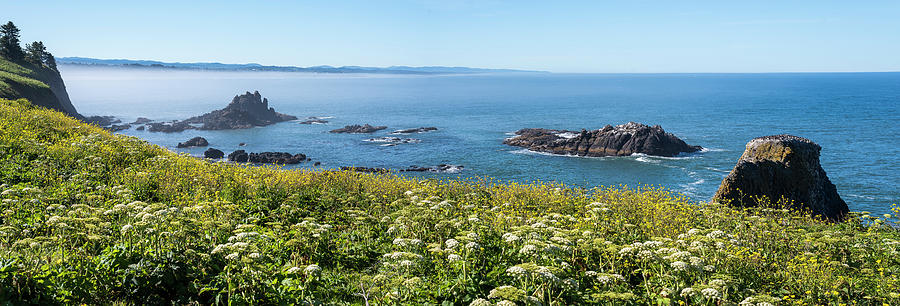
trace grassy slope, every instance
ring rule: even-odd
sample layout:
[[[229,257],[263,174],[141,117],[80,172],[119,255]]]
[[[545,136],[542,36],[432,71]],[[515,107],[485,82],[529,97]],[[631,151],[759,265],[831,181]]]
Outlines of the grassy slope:
[[[208,162],[176,154],[137,139],[113,135],[53,111],[30,107],[25,100],[0,102],[0,300],[22,300],[38,303],[149,303],[172,300],[178,303],[300,303],[314,301],[339,304],[409,304],[440,303],[486,305],[511,299],[521,305],[624,304],[735,304],[739,302],[787,304],[897,304],[900,235],[877,218],[858,214],[848,222],[833,225],[780,209],[741,210],[687,201],[663,190],[621,188],[578,190],[555,185],[452,181],[414,180],[394,176],[253,167]]]
[[[49,85],[43,81],[51,78],[55,78],[48,69],[34,67],[33,65],[26,63],[19,64],[0,58],[0,98],[14,99],[25,98],[31,101],[39,101],[39,105],[56,109],[60,109],[58,97],[52,92]]]

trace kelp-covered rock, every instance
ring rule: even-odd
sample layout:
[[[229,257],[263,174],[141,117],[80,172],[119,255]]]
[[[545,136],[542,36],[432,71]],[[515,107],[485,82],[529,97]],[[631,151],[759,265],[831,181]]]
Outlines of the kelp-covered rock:
[[[275,112],[274,108],[269,107],[267,98],[262,98],[260,92],[256,91],[254,93],[246,92],[245,94],[235,96],[230,104],[223,109],[214,111],[200,116],[189,118],[184,122],[193,123],[202,123],[201,130],[215,130],[238,129],[251,128],[257,126],[265,126],[279,122],[298,119],[297,117]]]
[[[602,129],[590,131],[584,130],[579,132],[564,130],[553,130],[537,128],[529,128],[516,131],[517,136],[504,140],[505,144],[521,147],[534,151],[565,155],[590,156],[594,157],[611,156],[626,156],[638,153],[650,155],[671,157],[681,153],[687,153],[699,151],[702,147],[689,145],[674,135],[666,132],[658,125],[651,127],[640,123],[630,122],[626,124],[615,126],[608,125]]]
[[[756,138],[747,143],[745,151],[735,167],[723,181],[712,200],[736,206],[755,206],[761,204],[775,204],[786,199],[791,207],[807,209],[812,213],[833,220],[841,219],[849,212],[849,208],[839,195],[834,184],[830,181],[820,163],[820,146],[808,139],[790,135],[776,135]]]

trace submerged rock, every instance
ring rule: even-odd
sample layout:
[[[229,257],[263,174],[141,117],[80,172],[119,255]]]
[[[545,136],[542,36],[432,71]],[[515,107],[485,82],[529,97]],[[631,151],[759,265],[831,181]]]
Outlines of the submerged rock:
[[[383,168],[358,167],[350,167],[344,166],[346,167],[341,167],[340,170],[345,171],[351,171],[367,173],[389,173],[390,171],[389,169]]]
[[[208,142],[205,138],[201,137],[195,137],[185,142],[179,143],[177,144],[177,148],[199,147],[208,146]]]
[[[325,124],[329,122],[329,121],[323,119],[318,117],[308,117],[307,120],[298,123],[301,124]]]
[[[584,130],[579,132],[564,130],[554,130],[535,128],[522,129],[516,132],[517,136],[504,140],[505,144],[514,146],[523,147],[533,151],[544,152],[556,154],[599,157],[606,156],[626,156],[638,153],[650,155],[671,157],[681,153],[687,153],[699,151],[702,147],[689,145],[674,135],[666,132],[658,125],[651,127],[640,123],[630,122],[626,124],[615,126],[608,125],[602,129],[590,131]]]
[[[455,165],[442,164],[432,167],[422,167],[414,165],[399,171],[404,172],[436,172],[455,173],[463,170],[464,166],[460,165]]]
[[[366,142],[386,143],[382,145],[391,145],[411,143],[418,143],[422,141],[420,139],[410,138],[388,137],[382,137],[380,138],[375,138],[365,139]]]
[[[348,125],[343,128],[332,130],[331,129],[330,133],[372,133],[376,131],[386,129],[388,126],[372,126],[368,124],[362,125]]]
[[[220,150],[213,148],[209,148],[204,152],[204,156],[205,158],[216,159],[220,159],[224,157],[224,152]]]
[[[397,130],[391,133],[392,134],[406,134],[419,133],[423,133],[437,130],[437,128],[435,127],[421,127],[417,128]]]
[[[843,219],[849,211],[847,204],[841,198],[820,164],[820,146],[808,139],[790,135],[775,135],[756,138],[750,141],[735,167],[723,181],[712,200],[735,206],[751,206],[776,204],[784,200],[790,201],[788,205],[792,208],[808,209],[813,214],[833,220]]]
[[[247,92],[245,94],[235,96],[230,104],[223,109],[217,110],[211,112],[200,116],[189,118],[184,122],[193,123],[202,123],[201,130],[214,130],[237,129],[251,128],[257,126],[265,126],[279,122],[298,119],[297,117],[275,112],[274,108],[269,107],[267,99],[261,97],[260,93],[257,91],[253,93]]]

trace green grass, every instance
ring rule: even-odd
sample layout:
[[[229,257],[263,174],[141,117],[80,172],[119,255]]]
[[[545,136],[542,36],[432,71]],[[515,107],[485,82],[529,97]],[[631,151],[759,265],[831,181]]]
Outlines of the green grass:
[[[0,300],[42,304],[171,304],[518,305],[668,305],[782,305],[899,304],[900,234],[884,222],[895,222],[897,218],[856,213],[843,223],[827,223],[795,212],[770,208],[740,209],[690,201],[663,189],[639,187],[575,189],[553,184],[496,184],[489,179],[439,181],[335,171],[288,170],[208,162],[168,151],[135,138],[114,135],[56,112],[29,106],[26,100],[0,102]]]
[[[15,98],[38,93],[45,95],[50,92],[50,86],[39,79],[46,77],[44,69],[37,69],[29,64],[21,64],[14,63],[0,57],[0,97]]]

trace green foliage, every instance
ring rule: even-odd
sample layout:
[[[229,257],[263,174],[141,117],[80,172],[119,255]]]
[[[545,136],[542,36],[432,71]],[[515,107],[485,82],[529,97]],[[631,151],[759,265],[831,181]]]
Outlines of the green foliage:
[[[50,110],[32,107],[25,100],[0,102],[0,300],[40,304],[169,304],[313,304],[570,305],[583,304],[636,305],[899,304],[900,233],[886,223],[897,219],[857,214],[844,223],[826,223],[789,210],[770,208],[741,209],[706,203],[694,203],[662,189],[641,187],[579,189],[553,184],[496,184],[489,180],[426,180],[338,171],[289,170],[210,162],[174,153],[135,138],[113,135]]]

